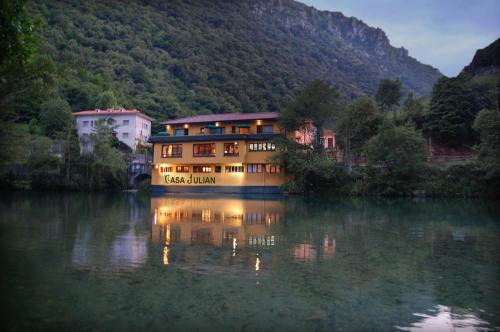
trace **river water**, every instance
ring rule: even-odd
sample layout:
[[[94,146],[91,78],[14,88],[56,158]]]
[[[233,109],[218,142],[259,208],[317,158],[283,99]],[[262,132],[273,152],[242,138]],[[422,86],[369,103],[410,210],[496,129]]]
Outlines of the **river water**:
[[[165,331],[473,331],[500,330],[500,208],[498,203],[478,200],[342,199],[292,197],[277,199],[262,197],[151,197],[139,194],[111,193],[102,194],[2,193],[0,204],[2,331],[20,330]]]

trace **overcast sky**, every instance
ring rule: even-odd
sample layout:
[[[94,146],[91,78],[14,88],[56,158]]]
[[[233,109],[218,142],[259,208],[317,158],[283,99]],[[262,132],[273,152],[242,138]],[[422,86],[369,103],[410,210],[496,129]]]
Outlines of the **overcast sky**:
[[[399,47],[403,46],[409,50],[409,55],[416,58],[421,62],[432,65],[448,76],[455,76],[470,62],[476,50],[485,47],[495,40],[500,37],[500,0],[298,0],[302,2],[321,10],[340,11],[346,16],[353,16],[374,27],[378,27],[385,31],[393,46]]]

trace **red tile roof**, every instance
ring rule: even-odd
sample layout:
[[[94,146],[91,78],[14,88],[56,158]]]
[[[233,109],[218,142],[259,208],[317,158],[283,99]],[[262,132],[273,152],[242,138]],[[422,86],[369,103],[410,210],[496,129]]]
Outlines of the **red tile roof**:
[[[175,124],[204,123],[231,121],[259,120],[270,119],[276,119],[279,117],[279,113],[275,112],[265,112],[261,113],[228,113],[220,114],[200,115],[191,117],[181,118],[164,122],[162,124],[174,125]]]
[[[148,116],[136,109],[131,109],[129,110],[121,108],[119,109],[101,109],[87,110],[73,113],[75,117],[76,116],[94,115],[92,116],[99,115],[136,115],[144,118],[151,121],[154,121],[154,119]]]

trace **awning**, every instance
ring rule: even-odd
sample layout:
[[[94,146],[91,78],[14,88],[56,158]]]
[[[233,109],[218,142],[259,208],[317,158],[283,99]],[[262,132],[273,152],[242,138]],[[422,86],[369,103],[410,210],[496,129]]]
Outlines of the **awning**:
[[[169,133],[165,131],[161,131],[157,133],[157,135],[162,136],[169,136]]]
[[[215,125],[208,125],[205,127],[211,129],[220,128]]]
[[[236,127],[240,128],[250,128],[250,125],[248,124],[241,124]]]

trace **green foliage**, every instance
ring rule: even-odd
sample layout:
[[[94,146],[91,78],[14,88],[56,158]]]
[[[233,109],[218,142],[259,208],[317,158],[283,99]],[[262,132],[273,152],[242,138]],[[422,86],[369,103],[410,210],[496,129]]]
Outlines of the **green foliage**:
[[[392,76],[401,77],[404,86],[425,95],[439,74],[436,69],[421,64],[391,46],[386,38],[380,38],[379,31],[366,27],[365,33],[369,41],[376,38],[386,54],[378,55],[374,46],[366,42],[354,42],[350,38],[325,31],[324,27],[338,27],[348,35],[354,26],[364,25],[356,19],[332,16],[297,3],[285,2],[278,6],[276,2],[229,1],[128,1],[126,6],[121,1],[61,1],[42,0],[30,2],[31,11],[45,20],[47,24],[42,30],[43,50],[62,65],[62,92],[74,111],[95,108],[98,93],[112,89],[120,106],[135,107],[160,120],[203,113],[278,111],[284,108],[304,87],[307,82],[315,78],[327,79],[337,87],[344,101],[363,94],[373,94],[381,77],[376,61],[382,61]],[[300,27],[305,16],[312,29]],[[285,26],[279,22],[290,22],[291,26]]]
[[[290,103],[280,114],[279,123],[286,131],[305,130],[309,130],[311,124],[315,127],[316,138],[313,144],[315,148],[321,149],[320,138],[322,135],[324,127],[330,125],[330,127],[335,115],[339,112],[338,95],[337,91],[326,83],[320,80],[315,80],[308,83],[304,89],[295,100]]]
[[[39,124],[43,129],[46,135],[52,138],[66,136],[65,133],[71,127],[75,120],[67,101],[59,97],[55,97],[47,100],[40,105]]]
[[[469,144],[474,142],[474,134],[471,127],[476,112],[476,108],[472,92],[463,78],[448,78],[442,77],[435,85],[432,92],[429,112],[425,115],[423,125],[424,132],[436,142],[442,144],[451,146],[456,145]]]
[[[281,152],[276,156],[276,160],[281,164],[285,165],[285,169],[290,179],[284,187],[284,189],[292,193],[305,193],[316,192],[328,189],[332,190],[342,186],[342,169],[337,167],[334,159],[329,158],[315,150],[306,147],[291,140],[282,139],[276,142]]]
[[[99,94],[97,97],[94,107],[100,109],[116,108],[119,106],[118,103],[117,99],[113,91],[112,90],[108,90]]]
[[[479,134],[481,142],[478,147],[478,160],[480,161],[483,168],[487,173],[488,179],[497,181],[500,185],[500,113],[495,111],[485,110],[481,110],[478,114],[474,122],[473,127]]]
[[[123,158],[119,151],[112,147],[113,142],[112,127],[109,122],[103,121],[98,121],[94,128],[94,132],[92,135],[93,150],[90,161],[91,177],[89,183],[94,189],[119,188],[126,188],[126,175],[127,167]]]
[[[390,176],[402,180],[406,180],[418,174],[423,167],[427,156],[425,139],[413,128],[405,126],[394,126],[389,124],[383,126],[379,133],[370,139],[365,145],[364,150],[366,156],[371,165],[379,165],[384,167]]]
[[[375,99],[380,106],[384,110],[392,110],[395,106],[399,105],[400,100],[402,96],[402,85],[399,79],[395,80],[390,79],[386,78],[380,81],[375,97]]]
[[[418,129],[422,128],[424,113],[424,105],[422,101],[414,96],[413,92],[409,92],[404,102],[402,109],[402,117],[406,123],[413,125]]]
[[[0,2],[0,71],[4,71],[8,67],[25,64],[30,58],[34,54],[37,42],[37,39],[34,32],[36,28],[40,23],[38,20],[31,17],[27,14],[24,7],[26,1],[22,0],[5,0]]]
[[[335,127],[337,135],[337,139],[345,151],[346,156],[349,161],[352,156],[358,155],[367,140],[377,133],[378,128],[382,120],[381,114],[372,99],[367,96],[362,96],[349,105],[346,111],[340,114],[336,120]]]

